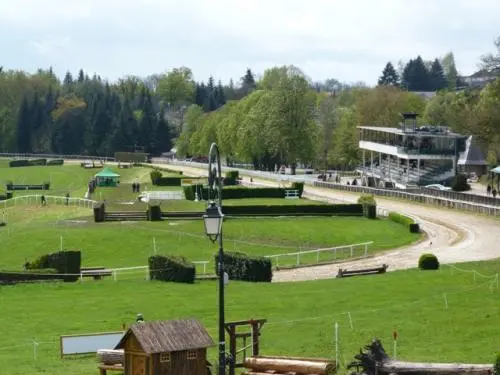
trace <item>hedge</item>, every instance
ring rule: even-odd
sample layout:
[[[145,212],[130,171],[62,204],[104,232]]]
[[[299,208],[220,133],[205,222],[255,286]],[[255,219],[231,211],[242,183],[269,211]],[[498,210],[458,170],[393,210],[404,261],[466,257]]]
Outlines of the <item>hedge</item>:
[[[117,152],[116,151],[115,156],[116,161],[121,162],[133,162],[138,163],[147,162],[148,158],[148,154],[147,153],[127,152]]]
[[[93,210],[94,212],[94,221],[97,222],[104,222],[105,220],[105,204],[101,202],[94,204]]]
[[[36,269],[38,270],[15,271],[0,271],[0,284],[14,284],[17,282],[28,282],[32,281],[55,280],[64,280],[64,276],[58,274],[57,270],[53,269]]]
[[[11,199],[13,196],[13,192],[9,191],[8,192],[4,192],[6,193],[0,195],[0,201],[7,200],[7,199]]]
[[[50,188],[50,183],[46,182],[41,184],[14,184],[10,181],[5,184],[7,190],[49,190]]]
[[[256,282],[272,282],[272,263],[269,258],[261,257],[250,257],[244,253],[232,252],[224,252],[223,260],[224,270],[227,273],[230,280],[236,280]],[[218,265],[218,254],[215,254],[215,264]],[[217,265],[216,270],[217,275],[219,274]]]
[[[418,267],[423,270],[435,270],[439,269],[440,265],[440,264],[437,257],[434,254],[426,253],[420,256],[418,263]]]
[[[389,220],[393,221],[400,224],[407,226],[410,232],[413,233],[417,233],[420,231],[419,224],[417,223],[411,218],[407,216],[394,212],[390,212],[388,216]]]
[[[51,160],[47,161],[47,166],[52,165],[63,165],[64,163],[64,159],[53,159],[55,160]]]
[[[376,219],[377,215],[376,202],[373,196],[374,195],[361,195],[358,199],[357,203],[363,205],[363,215],[368,218],[371,219]]]
[[[226,172],[225,176],[223,180],[223,185],[226,186],[233,186],[238,184],[239,180],[239,171],[235,170],[237,171],[230,171]]]
[[[496,375],[500,375],[500,352],[496,354],[496,357],[494,365],[494,374]]]
[[[224,189],[222,191],[222,199],[233,199],[256,198],[285,198],[285,190],[289,190],[291,189],[280,188],[264,187],[252,188],[240,187],[236,187],[238,188]],[[208,196],[208,188],[202,186],[201,192],[203,197]],[[194,190],[192,195],[188,193],[186,195],[186,188],[185,193],[186,199],[194,200]],[[191,199],[187,197],[193,197]]]
[[[196,273],[195,266],[183,257],[154,255],[154,256],[149,257],[148,261],[150,277],[151,280],[167,281],[183,283],[194,283]]]
[[[271,215],[288,214],[307,214],[345,216],[363,216],[363,206],[360,204],[335,204],[333,205],[259,205],[237,206],[223,206],[222,209],[223,213],[227,215],[247,215],[258,214],[262,215],[267,214]]]
[[[13,160],[9,162],[9,166],[12,167],[17,167],[36,166],[43,166],[47,165],[47,159],[36,159],[26,160],[23,159],[19,160]]]
[[[161,221],[162,219],[162,211],[160,205],[149,205],[148,208],[147,212],[147,216],[149,221]]]
[[[27,268],[31,270],[49,269],[55,269],[60,274],[66,274],[63,278],[65,282],[70,282],[78,280],[81,269],[81,252],[76,250],[74,251],[61,251],[44,255],[41,256],[34,261],[27,264]]]

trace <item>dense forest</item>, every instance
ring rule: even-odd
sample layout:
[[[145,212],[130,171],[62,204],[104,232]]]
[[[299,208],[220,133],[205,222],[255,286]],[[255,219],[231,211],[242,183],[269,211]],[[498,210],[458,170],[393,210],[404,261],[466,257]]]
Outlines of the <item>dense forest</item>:
[[[0,152],[79,154],[111,156],[117,151],[144,151],[156,156],[176,145],[178,157],[205,155],[211,142],[216,141],[229,161],[248,162],[262,169],[272,169],[277,165],[302,163],[319,167],[350,168],[359,162],[356,125],[372,125],[397,126],[402,111],[413,111],[422,114],[419,121],[434,124],[446,125],[459,132],[477,135],[488,154],[488,160],[493,164],[500,160],[500,79],[480,89],[468,88],[461,79],[454,62],[453,54],[449,53],[441,59],[426,61],[419,56],[395,67],[390,61],[383,70],[376,87],[368,87],[362,83],[346,84],[332,78],[322,82],[313,82],[296,66],[271,67],[257,80],[250,68],[237,80],[224,85],[210,76],[206,82],[196,82],[190,69],[183,67],[144,78],[129,76],[112,83],[103,80],[97,75],[90,76],[81,69],[74,77],[70,72],[60,81],[50,69],[30,73],[0,69]],[[496,53],[479,58],[483,70],[489,74],[498,74],[500,70],[500,39],[495,43]],[[437,92],[430,100],[418,94],[419,90]]]

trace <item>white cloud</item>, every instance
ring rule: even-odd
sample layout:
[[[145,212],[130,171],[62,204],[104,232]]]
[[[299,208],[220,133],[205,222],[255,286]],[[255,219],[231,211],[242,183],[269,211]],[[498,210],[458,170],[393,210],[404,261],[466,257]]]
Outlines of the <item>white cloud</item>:
[[[34,64],[44,67],[50,64],[61,74],[68,69],[74,72],[80,68],[113,79],[123,74],[145,75],[164,71],[182,65],[191,67],[197,79],[207,79],[210,74],[225,81],[232,77],[237,80],[248,66],[257,72],[276,64],[295,64],[316,80],[332,77],[346,81],[363,80],[373,84],[387,61],[407,60],[419,54],[425,59],[440,57],[450,50],[454,51],[459,71],[470,74],[475,70],[480,55],[493,49],[492,42],[499,30],[495,27],[500,9],[498,0],[377,0],[313,0],[306,2],[298,0],[104,0],[0,0],[0,47],[12,47],[14,37],[16,54],[7,57],[9,68],[33,69]],[[28,58],[34,47],[37,53]]]

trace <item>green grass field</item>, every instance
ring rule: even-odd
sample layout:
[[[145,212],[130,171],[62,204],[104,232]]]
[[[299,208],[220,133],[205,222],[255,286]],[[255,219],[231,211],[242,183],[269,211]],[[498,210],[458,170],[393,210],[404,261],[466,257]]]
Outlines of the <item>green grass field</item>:
[[[352,359],[354,354],[373,337],[381,338],[388,352],[392,355],[392,331],[399,331],[398,359],[421,361],[491,363],[499,346],[495,339],[500,333],[500,310],[498,280],[455,270],[446,266],[438,271],[400,271],[374,276],[293,283],[277,283],[263,284],[230,282],[226,291],[227,320],[266,318],[267,322],[262,331],[262,354],[317,356],[335,358],[334,326],[337,321],[340,328],[340,359],[344,365]],[[29,374],[78,375],[97,373],[95,355],[60,359],[59,335],[117,331],[125,324],[132,324],[137,313],[143,313],[146,320],[193,317],[201,320],[217,342],[217,285],[212,280],[189,285],[146,281],[142,270],[136,274],[120,274],[117,281],[88,279],[83,282],[30,284],[0,287],[0,311],[6,320],[0,347],[0,374],[13,375]],[[128,267],[146,265],[148,257],[153,254],[153,237],[159,254],[183,255],[194,261],[210,260],[209,272],[213,272],[213,255],[217,248],[206,238],[202,221],[187,220],[155,222],[94,223],[89,208],[50,204],[44,208],[34,202],[0,210],[0,221],[5,213],[8,225],[0,228],[0,269],[19,270],[25,261],[59,249],[61,235],[64,249],[81,249],[84,266]],[[406,245],[422,237],[417,234],[410,234],[405,226],[383,219],[372,220],[356,217],[229,219],[224,224],[224,249],[241,251],[257,255],[271,255],[371,241],[370,253]],[[62,195],[69,191],[73,197],[83,197],[88,179],[100,170],[86,170],[76,165],[57,167],[2,168],[0,163],[0,180],[12,180],[16,183],[40,183],[50,178],[53,185],[49,194]],[[122,175],[120,188],[98,188],[94,199],[106,199],[110,208],[128,209],[121,203],[137,199],[129,184],[139,178],[144,188],[152,189],[149,178],[150,168],[137,168],[117,170]],[[224,204],[316,204],[306,200],[265,199],[224,200]],[[163,210],[203,210],[205,202],[171,201],[162,203]],[[463,269],[476,270],[485,275],[498,274],[500,261],[458,265]],[[351,254],[347,253],[321,253],[320,261],[342,259]],[[317,262],[316,254],[301,256],[302,263]],[[280,265],[295,264],[296,257],[280,258]],[[211,362],[215,363],[216,349],[209,352]],[[180,189],[159,187],[159,190]],[[143,207],[135,204],[132,209]]]
[[[0,269],[19,269],[26,259],[31,260],[40,255],[59,250],[62,235],[64,249],[81,249],[84,266],[104,266],[114,268],[129,267],[146,265],[148,257],[153,254],[153,237],[156,242],[157,253],[162,254],[182,255],[193,261],[212,261],[217,248],[205,237],[202,220],[184,220],[164,222],[112,223],[94,223],[89,209],[52,205],[44,207],[27,205],[20,205],[6,210],[8,226],[0,229],[0,240],[2,247],[0,261]],[[303,250],[339,246],[372,241],[375,243],[369,247],[369,253],[403,246],[419,239],[420,234],[412,234],[402,225],[384,219],[372,220],[356,217],[319,218],[271,218],[227,219],[224,225],[225,248],[260,256],[295,252]],[[302,255],[300,259],[302,264],[346,258],[351,255],[347,248],[343,252],[314,254]],[[280,257],[279,266],[296,264],[296,256]],[[356,248],[354,255],[362,255],[364,248]]]
[[[228,321],[263,318],[269,319],[262,331],[262,355],[297,355],[335,358],[334,325],[338,321],[340,336],[340,358],[343,363],[351,361],[355,353],[373,337],[379,337],[392,356],[392,331],[397,330],[399,334],[398,359],[417,361],[491,363],[498,348],[497,338],[500,334],[500,313],[499,292],[493,279],[478,278],[475,284],[472,273],[463,273],[445,267],[438,271],[402,271],[367,277],[293,283],[261,284],[230,282],[226,291],[226,312]],[[85,375],[97,372],[95,356],[67,358],[63,360],[59,358],[59,335],[119,331],[122,323],[131,324],[139,311],[148,320],[195,317],[204,323],[212,336],[217,342],[217,298],[216,283],[207,281],[190,285],[133,280],[135,281],[105,281],[68,284],[60,283],[22,285],[0,288],[0,306],[5,322],[0,349],[0,373],[8,375],[40,374],[63,375]],[[459,265],[466,269],[475,269],[484,274],[498,273],[500,261]],[[33,342],[39,342],[36,361],[33,352]],[[215,361],[216,351],[210,350],[210,359]],[[444,303],[445,293],[448,304],[447,310]],[[353,320],[351,329],[348,312]]]

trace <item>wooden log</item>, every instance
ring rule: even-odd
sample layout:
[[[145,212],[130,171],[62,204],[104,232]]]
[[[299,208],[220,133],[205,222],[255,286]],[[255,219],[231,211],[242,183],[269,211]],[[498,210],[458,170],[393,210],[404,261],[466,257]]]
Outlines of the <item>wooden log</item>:
[[[381,373],[416,374],[434,374],[438,375],[455,374],[489,375],[493,373],[493,365],[485,364],[474,364],[452,363],[429,363],[409,362],[389,360],[381,363],[378,368]]]
[[[107,349],[101,349],[97,350],[97,358],[98,362],[103,364],[106,365],[123,365],[124,363],[124,350],[122,349],[117,350]]]
[[[264,358],[285,359],[298,360],[303,361],[322,362],[334,363],[334,360],[333,360],[329,358],[322,358],[304,357],[284,356],[271,356],[259,355],[259,358]]]
[[[268,357],[264,358],[260,357],[250,357],[245,360],[245,367],[254,372],[264,372],[272,370],[282,373],[293,372],[304,374],[331,375],[335,373],[336,368],[335,364],[328,362],[319,362],[303,360],[278,358]]]

